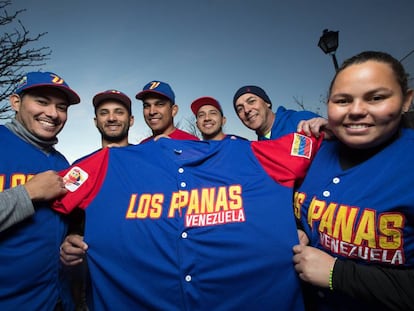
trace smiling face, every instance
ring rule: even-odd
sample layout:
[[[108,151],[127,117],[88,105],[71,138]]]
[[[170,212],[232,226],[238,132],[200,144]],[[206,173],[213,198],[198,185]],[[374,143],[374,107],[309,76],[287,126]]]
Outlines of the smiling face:
[[[226,135],[222,132],[222,128],[226,121],[226,119],[217,108],[211,105],[203,105],[198,109],[196,117],[196,124],[202,135],[204,140],[219,140],[223,139]]]
[[[116,143],[121,146],[128,145],[128,136],[129,128],[134,124],[134,118],[129,113],[127,108],[122,104],[114,100],[108,100],[103,102],[96,108],[94,121],[96,126],[100,133],[102,138],[102,142],[104,146],[111,143]]]
[[[270,108],[270,104],[266,103],[262,98],[254,94],[250,93],[246,93],[238,98],[235,104],[235,108],[238,116],[245,126],[255,131],[259,135],[264,135],[268,133],[271,129],[274,119],[274,115]]]
[[[69,104],[67,96],[59,90],[51,87],[38,87],[29,90],[20,96],[16,94],[10,95],[10,104],[12,108],[16,113],[16,120],[20,122],[32,135],[42,140],[48,141],[56,139],[57,134],[63,129],[67,119],[67,111]]]
[[[329,126],[337,138],[350,147],[359,149],[375,147],[386,141],[395,134],[398,129],[403,112],[407,111],[412,101],[412,90],[407,94],[403,94],[402,90],[390,65],[386,63],[377,61],[370,60],[365,62],[351,65],[339,72],[336,77],[331,89],[328,104],[328,116]]]
[[[178,111],[178,106],[171,103],[171,101],[164,97],[151,94],[146,96],[143,100],[143,115],[146,123],[151,129],[154,135],[166,134],[167,135],[171,133],[175,129],[173,121],[174,117]]]

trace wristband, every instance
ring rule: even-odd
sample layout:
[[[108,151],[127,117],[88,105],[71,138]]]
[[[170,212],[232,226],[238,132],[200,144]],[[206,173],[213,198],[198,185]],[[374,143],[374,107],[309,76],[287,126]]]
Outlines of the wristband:
[[[328,286],[331,291],[333,291],[334,290],[333,285],[333,272],[335,263],[337,258],[335,258],[334,264],[330,270],[329,275]]]
[[[329,282],[328,280],[329,288],[332,292],[333,290],[333,266],[330,270],[329,275]]]

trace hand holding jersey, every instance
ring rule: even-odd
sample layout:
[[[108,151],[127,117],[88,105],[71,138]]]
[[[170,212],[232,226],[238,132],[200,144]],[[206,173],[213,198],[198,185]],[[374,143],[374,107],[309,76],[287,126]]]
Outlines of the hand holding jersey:
[[[122,309],[141,308],[165,310],[184,310],[185,306],[194,310],[232,310],[236,309],[287,310],[303,310],[300,287],[291,264],[291,245],[297,242],[296,227],[290,209],[294,185],[301,180],[321,141],[298,134],[289,134],[277,140],[258,142],[249,142],[241,139],[203,142],[162,139],[131,147],[105,149],[86,159],[70,169],[62,172],[63,177],[75,169],[81,174],[76,183],[68,186],[68,194],[53,205],[61,212],[69,212],[75,205],[84,208],[87,216],[85,239],[88,244],[87,258],[91,276],[92,299],[89,305],[91,310],[106,309],[116,305]]]
[[[400,62],[386,53],[369,51],[358,54],[344,62],[331,83],[328,105],[328,124],[338,140],[324,141],[303,183],[295,194],[295,213],[309,237],[311,246],[296,245],[293,249],[295,253],[293,260],[300,278],[315,285],[315,296],[318,310],[365,310],[369,309],[408,310],[414,306],[413,267],[414,263],[413,238],[414,227],[410,220],[414,217],[414,194],[412,190],[413,178],[414,165],[412,159],[414,148],[414,130],[402,128],[402,116],[411,106],[414,91],[408,88],[407,75]]]

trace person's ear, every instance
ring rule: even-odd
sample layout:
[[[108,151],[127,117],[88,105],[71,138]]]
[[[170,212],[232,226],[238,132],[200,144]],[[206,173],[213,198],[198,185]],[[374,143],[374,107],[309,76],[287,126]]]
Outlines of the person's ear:
[[[179,108],[178,109],[178,105],[174,104],[173,106],[172,104],[172,116],[175,117],[175,116],[178,112]]]
[[[222,119],[222,126],[224,126],[225,125],[227,120],[225,116],[223,116]]]
[[[409,111],[412,105],[412,104],[414,93],[413,89],[409,89],[406,94],[403,104],[403,110],[402,108],[403,113]]]
[[[21,97],[17,94],[11,94],[9,98],[9,102],[12,109],[16,112],[18,112],[20,109],[21,104],[22,100]]]

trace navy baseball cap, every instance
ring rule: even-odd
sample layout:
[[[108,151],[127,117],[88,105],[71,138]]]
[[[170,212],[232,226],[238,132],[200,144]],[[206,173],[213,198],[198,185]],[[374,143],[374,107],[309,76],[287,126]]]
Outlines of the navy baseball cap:
[[[94,107],[98,107],[103,101],[108,100],[114,100],[124,105],[128,110],[131,114],[131,99],[125,94],[120,91],[116,90],[107,90],[96,94],[93,98],[92,102],[94,106]]]
[[[266,93],[263,89],[257,86],[251,85],[247,85],[249,86],[244,86],[238,89],[234,96],[233,101],[234,108],[236,109],[236,102],[239,97],[247,93],[250,93],[255,95],[261,98],[270,105],[270,109],[272,108],[272,104],[270,99]]]
[[[144,86],[143,90],[136,95],[136,99],[140,99],[141,100],[148,94],[157,94],[163,96],[167,98],[173,103],[175,103],[175,95],[170,85],[164,82],[158,81],[151,81]]]
[[[203,106],[205,105],[209,105],[213,106],[219,110],[222,115],[223,115],[223,112],[220,104],[217,100],[212,97],[204,96],[206,97],[201,97],[193,101],[191,105],[191,109],[195,116],[196,115],[197,115],[198,110]]]
[[[68,84],[61,77],[54,73],[50,72],[29,72],[19,82],[15,91],[16,94],[20,94],[24,91],[35,88],[40,87],[52,87],[60,90],[65,93],[68,98],[69,105],[76,104],[80,103],[80,98],[76,92],[70,88]]]

